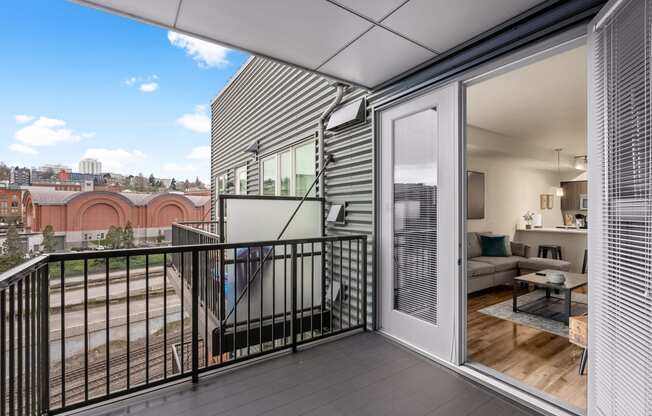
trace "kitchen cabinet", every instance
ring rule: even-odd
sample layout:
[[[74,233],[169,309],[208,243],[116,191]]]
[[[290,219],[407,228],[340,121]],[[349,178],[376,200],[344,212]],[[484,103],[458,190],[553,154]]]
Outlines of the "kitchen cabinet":
[[[560,185],[564,191],[564,195],[561,199],[561,211],[567,211],[580,210],[580,195],[588,193],[588,181],[570,181],[568,182],[561,182]]]

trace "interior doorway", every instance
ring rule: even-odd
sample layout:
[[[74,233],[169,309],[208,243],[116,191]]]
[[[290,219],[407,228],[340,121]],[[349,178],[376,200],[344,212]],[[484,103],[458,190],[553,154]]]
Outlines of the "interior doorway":
[[[588,304],[587,245],[589,217],[588,206],[587,109],[587,48],[584,42],[576,41],[473,80],[466,87],[466,141],[465,158],[467,181],[466,234],[466,350],[467,363],[507,382],[578,413],[583,413],[587,407],[586,332]]]

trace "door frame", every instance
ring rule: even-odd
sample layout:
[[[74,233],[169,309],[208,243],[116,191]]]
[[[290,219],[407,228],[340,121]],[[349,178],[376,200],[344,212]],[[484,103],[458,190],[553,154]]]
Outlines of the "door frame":
[[[372,176],[374,181],[372,207],[373,213],[373,247],[372,268],[376,277],[381,276],[380,263],[378,259],[381,247],[377,237],[381,235],[381,225],[379,208],[380,200],[378,189],[380,181],[380,156],[379,152],[380,130],[380,112],[384,110],[454,82],[460,82],[458,139],[459,153],[459,216],[459,254],[461,259],[466,259],[466,214],[464,210],[466,203],[466,182],[463,178],[466,170],[466,132],[465,128],[466,112],[466,99],[465,88],[473,82],[478,82],[482,79],[495,76],[501,71],[512,70],[518,62],[522,65],[535,59],[559,53],[561,47],[571,48],[587,41],[587,25],[580,23],[566,30],[551,35],[544,39],[535,40],[514,51],[477,66],[461,70],[457,74],[439,81],[427,80],[420,84],[392,94],[375,103],[371,100],[371,107],[373,150]],[[424,355],[428,358],[509,398],[522,405],[548,415],[577,415],[576,410],[570,410],[567,406],[551,397],[547,397],[527,386],[509,381],[488,369],[482,369],[467,364],[467,309],[466,278],[466,261],[461,261],[458,268],[458,299],[457,316],[465,319],[457,319],[457,344],[456,359],[454,363],[447,362],[422,352],[384,333],[380,332],[402,345]],[[382,294],[380,290],[380,278],[376,278],[372,289],[373,309],[372,325],[374,330],[379,330],[380,303]]]
[[[377,293],[375,301],[377,316],[375,329],[387,336],[407,345],[411,348],[432,359],[437,361],[455,365],[461,365],[458,342],[459,338],[460,319],[459,310],[459,296],[454,296],[451,303],[450,310],[453,321],[451,328],[451,341],[453,345],[450,351],[450,362],[429,351],[424,350],[415,345],[410,344],[405,340],[400,339],[382,329],[383,311],[383,278],[385,271],[381,260],[376,265],[376,275]],[[453,132],[452,145],[459,155],[460,132],[456,125],[460,117],[459,110],[460,84],[456,80],[436,87],[427,89],[378,110],[377,115],[378,122],[382,123],[382,114],[423,98],[428,95],[437,93],[446,94],[452,93],[456,95],[452,102],[453,106],[447,115],[450,123],[450,128]],[[377,240],[375,252],[382,253],[383,245],[381,239],[383,233],[383,217],[380,206],[382,202],[382,175],[379,168],[375,189],[377,198]],[[459,293],[459,282],[460,250],[459,233],[454,229],[444,237],[452,237],[458,245],[458,249],[452,248],[455,265],[451,268],[456,270],[451,277],[452,281],[452,293]],[[379,143],[375,148],[377,155],[376,162],[378,167],[382,166],[382,147]],[[459,175],[454,175],[453,182],[453,187],[459,191],[460,179]],[[382,140],[382,130],[379,123],[377,131],[379,135],[378,140]],[[442,121],[442,114],[438,110],[438,126]],[[459,218],[459,205],[452,214]],[[442,147],[438,146],[437,155],[442,151]],[[407,112],[404,117],[414,113]],[[438,255],[442,253],[438,249]]]

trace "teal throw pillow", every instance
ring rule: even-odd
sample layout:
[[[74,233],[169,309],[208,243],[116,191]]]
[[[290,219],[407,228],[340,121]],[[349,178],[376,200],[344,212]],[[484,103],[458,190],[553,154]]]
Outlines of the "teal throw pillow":
[[[493,257],[508,257],[505,241],[506,236],[480,235],[482,256]]]

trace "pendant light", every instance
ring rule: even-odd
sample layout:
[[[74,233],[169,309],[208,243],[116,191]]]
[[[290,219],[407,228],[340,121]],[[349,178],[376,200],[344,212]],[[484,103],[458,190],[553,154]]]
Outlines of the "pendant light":
[[[586,171],[587,169],[588,163],[588,159],[586,155],[581,155],[579,156],[575,156],[574,161],[574,168],[577,170],[581,170]]]
[[[557,169],[558,179],[561,184],[560,164],[560,154],[562,150],[561,148],[554,149],[556,153],[557,151]],[[564,190],[561,186],[556,188],[556,195],[560,197],[564,197]]]

